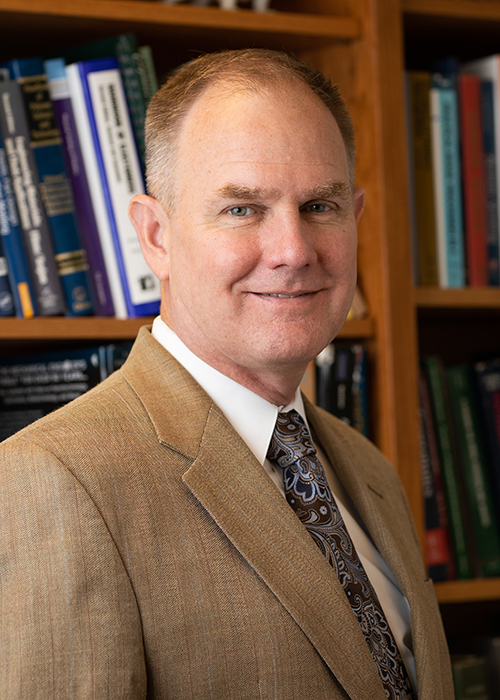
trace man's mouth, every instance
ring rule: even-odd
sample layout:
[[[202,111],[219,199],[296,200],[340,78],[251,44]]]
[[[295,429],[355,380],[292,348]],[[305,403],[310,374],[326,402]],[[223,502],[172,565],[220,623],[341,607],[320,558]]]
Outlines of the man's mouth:
[[[310,293],[308,292],[302,292],[304,293],[292,294],[268,293],[257,293],[258,295],[263,296],[274,297],[279,298],[290,299],[297,298],[305,295]]]

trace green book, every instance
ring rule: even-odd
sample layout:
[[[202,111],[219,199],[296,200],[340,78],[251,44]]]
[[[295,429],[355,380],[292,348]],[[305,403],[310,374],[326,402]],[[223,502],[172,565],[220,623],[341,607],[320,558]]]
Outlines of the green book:
[[[500,537],[497,518],[494,508],[485,452],[469,368],[467,365],[457,365],[446,370],[449,390],[451,408],[456,427],[456,432],[468,506],[473,528],[476,559],[479,576],[500,576]]]
[[[466,655],[464,656],[452,656],[452,670],[455,694],[455,700],[492,700],[488,689],[487,670],[487,663],[486,658],[472,655]]]
[[[452,440],[452,428],[447,404],[445,376],[441,361],[438,357],[432,356],[422,358],[422,363],[428,382],[431,404],[440,461],[451,535],[457,579],[470,579],[473,574],[468,550],[463,503],[460,484],[458,466]]]

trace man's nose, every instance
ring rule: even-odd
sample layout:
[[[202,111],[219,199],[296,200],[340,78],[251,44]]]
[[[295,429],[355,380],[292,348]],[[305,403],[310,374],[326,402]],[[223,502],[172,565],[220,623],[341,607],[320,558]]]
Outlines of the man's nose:
[[[316,237],[310,227],[303,220],[299,211],[275,216],[265,229],[263,245],[265,262],[269,268],[275,268],[281,266],[286,266],[297,270],[317,261]]]

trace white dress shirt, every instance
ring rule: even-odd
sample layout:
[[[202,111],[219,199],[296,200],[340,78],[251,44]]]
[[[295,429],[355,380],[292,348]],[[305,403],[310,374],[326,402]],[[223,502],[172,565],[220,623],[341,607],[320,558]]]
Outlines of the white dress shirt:
[[[193,377],[213,400],[259,461],[278,489],[284,495],[284,490],[281,469],[269,461],[266,456],[279,412],[296,409],[308,426],[301,394],[298,387],[293,401],[287,406],[276,406],[208,365],[189,350],[179,338],[158,316],[153,322],[152,335]],[[367,533],[358,514],[323,451],[316,445],[319,458],[332,492],[361,561],[376,592],[406,665],[412,685],[416,688],[415,664],[412,649],[409,605],[397,584],[391,572]]]

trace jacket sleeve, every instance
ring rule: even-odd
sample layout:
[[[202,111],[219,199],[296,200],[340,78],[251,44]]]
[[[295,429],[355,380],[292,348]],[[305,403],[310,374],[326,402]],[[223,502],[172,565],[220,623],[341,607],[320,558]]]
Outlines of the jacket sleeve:
[[[141,623],[134,593],[123,563],[101,514],[81,484],[53,455],[21,436],[0,444],[0,615],[0,697],[8,700],[16,698],[46,700],[57,698],[95,699],[110,698],[133,700],[146,697],[146,675]]]

